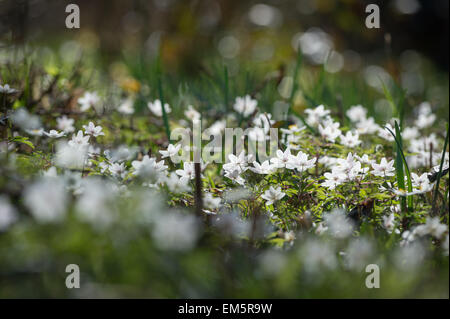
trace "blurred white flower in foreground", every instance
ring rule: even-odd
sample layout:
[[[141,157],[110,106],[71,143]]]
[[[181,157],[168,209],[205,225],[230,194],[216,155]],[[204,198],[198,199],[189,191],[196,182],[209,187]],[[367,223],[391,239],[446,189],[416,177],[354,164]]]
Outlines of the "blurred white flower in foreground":
[[[277,275],[281,272],[288,261],[286,256],[282,252],[272,249],[266,251],[260,255],[258,259],[262,272],[266,275],[273,276]]]
[[[345,238],[351,235],[353,231],[353,225],[347,218],[344,210],[336,209],[331,212],[324,214],[324,219],[327,226],[331,235],[337,238]]]
[[[115,220],[117,212],[116,213],[117,205],[115,202],[118,192],[118,188],[112,183],[96,178],[88,178],[83,180],[81,188],[81,194],[76,204],[76,211],[78,216],[81,220],[91,224],[94,228],[102,229],[110,225]]]
[[[166,213],[166,209],[160,194],[154,190],[145,188],[138,191],[136,195],[137,209],[137,215],[136,222],[140,224],[149,225],[153,224],[159,216]]]
[[[447,232],[448,228],[448,226],[440,223],[439,217],[435,217],[431,218],[428,217],[425,224],[417,226],[414,230],[414,234],[421,236],[430,235],[438,239],[441,239],[443,235]]]
[[[51,167],[47,170],[42,172],[42,176],[47,177],[56,177],[58,176],[56,167],[54,166]]]
[[[448,233],[442,244],[442,248],[444,252],[444,255],[448,256],[449,254],[449,235]]]
[[[16,211],[16,209],[11,204],[8,198],[4,195],[0,195],[0,232],[7,230],[11,225],[17,221],[18,217]]]
[[[244,220],[240,217],[238,212],[232,211],[231,213],[216,215],[213,220],[213,224],[217,229],[219,231],[224,234],[234,236],[244,236],[248,234],[248,230],[250,225],[248,220]]]
[[[367,264],[373,263],[372,256],[374,256],[375,251],[374,250],[374,245],[367,239],[362,237],[357,239],[353,239],[350,243],[344,256],[346,265],[349,268],[356,271],[360,271],[365,268]]]
[[[25,204],[35,219],[39,222],[45,223],[62,221],[66,213],[66,207],[68,203],[68,197],[65,188],[64,182],[58,178],[46,178],[44,177],[33,183],[25,189],[24,196],[23,194]]]
[[[185,215],[180,213],[168,212],[161,215],[155,221],[152,233],[152,236],[157,246],[163,250],[168,250],[183,251],[193,249],[200,234],[200,227],[196,218],[191,215]]]
[[[418,269],[424,261],[426,255],[426,251],[424,246],[419,242],[415,242],[409,245],[404,245],[396,249],[393,259],[396,266],[401,270],[405,270],[412,271]]]
[[[319,273],[324,270],[332,270],[337,267],[337,259],[335,249],[331,245],[326,242],[321,241],[317,239],[309,239],[304,245],[300,251],[300,257],[303,262],[305,269],[306,273]]]
[[[314,233],[317,235],[320,235],[324,233],[328,230],[328,227],[324,226],[324,225],[323,221],[322,223],[319,223],[315,229]]]
[[[32,130],[39,129],[41,128],[41,124],[40,119],[39,117],[35,115],[31,115],[24,107],[22,107],[13,112],[12,116],[11,117],[13,124],[19,127],[24,130]]]
[[[123,178],[125,177],[127,173],[126,168],[124,163],[113,163],[109,166],[109,170],[113,176]]]
[[[56,148],[57,150],[55,156],[55,164],[58,166],[71,169],[81,169],[85,166],[87,157],[87,152],[88,148],[84,145],[72,144],[64,142],[59,142]]]

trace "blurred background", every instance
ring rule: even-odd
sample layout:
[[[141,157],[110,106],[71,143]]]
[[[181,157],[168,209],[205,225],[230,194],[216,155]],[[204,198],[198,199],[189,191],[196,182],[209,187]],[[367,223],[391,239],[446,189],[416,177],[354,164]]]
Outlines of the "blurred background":
[[[254,1],[220,0],[112,0],[108,1],[0,0],[0,63],[15,54],[11,49],[17,44],[37,48],[47,73],[61,69],[61,58],[69,70],[75,67],[78,60],[86,65],[91,60],[89,70],[94,70],[105,75],[95,85],[92,81],[87,87],[98,90],[112,79],[126,90],[140,93],[140,97],[153,98],[157,97],[155,72],[161,60],[170,103],[174,104],[176,113],[182,112],[188,103],[198,104],[203,112],[222,103],[223,65],[227,67],[231,97],[257,92],[268,83],[273,88],[257,95],[263,110],[276,112],[284,107],[273,107],[280,99],[285,102],[291,98],[292,78],[298,48],[302,54],[302,70],[300,77],[303,96],[297,93],[293,101],[293,108],[298,112],[321,103],[335,109],[341,105],[344,109],[356,104],[363,104],[378,122],[389,121],[395,112],[384,96],[381,80],[393,93],[395,100],[405,96],[406,116],[412,118],[416,116],[411,110],[424,101],[429,101],[441,119],[448,119],[449,19],[449,0],[400,0],[378,1],[350,0],[258,0]],[[67,4],[74,2],[80,7],[80,29],[68,29],[65,25]],[[373,3],[380,7],[380,28],[366,28],[366,6]],[[145,98],[139,98],[134,105],[136,110],[145,109]],[[186,86],[190,87],[189,93],[195,95],[191,100],[179,92],[186,91]],[[113,88],[103,94],[110,96],[117,91]],[[322,71],[325,71],[325,87],[322,82]]]
[[[312,64],[320,64],[326,57],[324,52],[333,51],[329,58],[334,64],[331,71],[352,71],[364,64],[378,63],[390,55],[401,58],[402,64],[416,64],[418,54],[425,56],[443,70],[448,71],[449,0],[395,0],[383,1],[343,0],[275,0],[253,1],[226,0],[120,0],[98,1],[83,0],[71,1],[49,0],[0,0],[0,40],[3,46],[28,41],[50,43],[76,38],[81,39],[100,51],[103,56],[102,61],[107,64],[125,51],[142,50],[150,56],[155,55],[160,48],[162,58],[169,70],[184,71],[194,76],[202,60],[207,56],[218,54],[225,59],[246,58],[256,63],[277,63],[292,55],[293,47],[300,45]],[[81,15],[81,29],[65,29],[65,6],[70,3],[79,4]],[[370,3],[378,4],[381,12],[381,29],[367,29],[365,25],[365,6]]]
[[[89,115],[78,111],[76,102],[85,90],[98,92],[108,107],[115,108],[128,98],[134,101],[134,115],[146,114],[147,102],[159,97],[156,82],[160,75],[153,64],[157,57],[162,60],[164,96],[173,109],[170,118],[172,128],[190,103],[213,124],[226,117],[227,107],[235,97],[251,93],[258,101],[258,109],[276,112],[290,106],[300,115],[307,108],[323,104],[330,107],[333,115],[345,121],[345,110],[356,104],[363,104],[380,125],[397,115],[383,92],[380,79],[390,88],[396,101],[404,100],[398,86],[407,91],[404,102],[408,120],[414,118],[414,107],[428,100],[439,120],[428,130],[444,140],[442,125],[448,117],[448,42],[449,0],[393,0],[387,1],[339,0],[262,0],[254,1],[232,0],[71,0],[0,0],[0,84],[7,84],[23,93],[13,107],[28,106],[30,114],[39,114],[46,123],[55,123],[55,114],[69,114],[80,123]],[[326,277],[318,277],[318,283],[312,291],[297,283],[309,285],[311,276],[304,281],[297,281],[298,257],[291,255],[292,267],[269,280],[255,270],[256,256],[246,248],[226,242],[226,250],[218,250],[214,241],[205,240],[205,246],[186,254],[161,253],[148,237],[146,225],[125,218],[111,233],[102,233],[86,227],[75,219],[60,227],[39,227],[30,222],[3,237],[0,243],[0,296],[63,296],[70,293],[62,284],[65,273],[58,273],[68,262],[79,261],[87,282],[94,283],[77,297],[120,295],[125,296],[178,297],[258,297],[265,296],[288,297],[355,297],[374,296],[393,297],[448,296],[448,257],[438,271],[418,268],[423,276],[411,276],[400,282],[404,270],[386,273],[382,277],[384,290],[367,291],[350,272],[332,272]],[[102,117],[105,129],[111,132],[104,144],[107,148],[138,145],[156,154],[163,144],[162,122],[150,122],[150,116],[128,117],[115,113]],[[66,29],[66,7],[71,2],[80,6],[81,29]],[[381,29],[367,29],[365,7],[371,3],[380,5]],[[33,152],[36,163],[24,155],[19,158],[19,168],[27,175],[36,174],[42,165],[39,152]],[[262,257],[261,264],[274,273],[288,260],[276,253]],[[3,184],[14,190],[14,201],[20,202],[22,186],[10,174],[0,174]],[[298,48],[303,56],[299,90],[293,89]],[[56,89],[43,99],[42,91],[54,85]],[[156,199],[145,206],[157,211]],[[119,206],[125,212],[134,212],[135,207]],[[407,256],[420,256],[414,249]],[[94,282],[109,283],[100,286]]]

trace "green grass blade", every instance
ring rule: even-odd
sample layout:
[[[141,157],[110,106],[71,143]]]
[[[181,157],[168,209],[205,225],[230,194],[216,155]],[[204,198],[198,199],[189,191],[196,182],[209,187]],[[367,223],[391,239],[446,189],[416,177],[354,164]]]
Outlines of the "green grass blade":
[[[395,115],[399,120],[400,122],[399,126],[402,130],[403,126],[405,111],[405,107],[404,107],[406,91],[394,83],[395,87],[401,94],[398,103],[395,102],[393,97],[389,90],[381,79],[380,78],[381,85],[382,83],[382,88],[386,99],[394,110],[395,110]]]
[[[411,176],[407,162],[403,152],[403,143],[402,139],[401,132],[399,125],[396,121],[395,123],[395,127],[397,140],[400,142],[400,147],[399,152],[404,163],[405,167],[407,180],[408,186],[408,192],[412,192],[413,190]],[[409,210],[413,210],[413,198],[412,196],[408,196],[408,206]]]
[[[158,89],[160,101],[161,101],[162,109],[163,120],[167,137],[170,144],[170,130],[168,118],[164,105],[165,105],[165,103],[162,86],[162,82],[160,76],[158,79]]]
[[[167,114],[165,108],[165,101],[163,92],[162,81],[161,76],[162,78],[161,66],[161,62],[159,57],[157,64],[157,84],[158,88],[159,98],[161,102],[162,113],[163,121],[167,138],[170,144],[170,128]]]
[[[396,116],[399,116],[399,111],[396,105],[390,92],[383,81],[382,81],[380,77],[380,80],[384,94],[386,99],[394,110],[396,111]]]
[[[395,148],[396,154],[395,163],[397,182],[398,188],[404,190],[406,189],[405,184],[405,178],[403,164],[403,160],[401,154],[399,150],[401,149],[402,145],[397,145],[399,144],[395,143]],[[402,212],[406,212],[407,210],[407,205],[406,198],[402,197],[400,201],[401,201],[401,208]],[[399,136],[397,130],[396,128],[396,132],[397,136]],[[402,143],[401,139],[400,141],[399,140],[400,144]]]
[[[396,143],[398,154],[399,152],[402,158],[407,179],[408,192],[412,192],[413,190],[411,176],[409,168],[405,157],[403,151],[402,146],[400,129],[398,124],[396,120],[395,123],[395,129],[398,135],[398,136],[388,128],[386,126],[386,128],[391,134],[394,138]],[[409,197],[408,195],[408,207],[409,211],[412,211],[413,207],[413,199],[411,194]]]
[[[441,175],[442,173],[443,165],[445,158],[445,153],[447,148],[449,137],[449,125],[447,122],[447,130],[441,159],[438,176],[436,182],[433,198],[433,200],[432,207],[433,207],[432,211],[433,215],[436,209],[436,205],[439,187]]]
[[[293,77],[293,84],[291,93],[289,98],[287,114],[288,116],[291,112],[293,113],[297,116],[310,131],[315,134],[316,132],[306,121],[304,117],[293,109],[294,103],[295,94],[299,88],[298,79],[302,62],[302,56],[300,46],[297,51],[296,65],[295,66]],[[287,124],[287,120],[285,123]]]
[[[302,56],[300,46],[297,50],[297,56],[296,63],[293,76],[293,84],[291,93],[289,99],[289,106],[287,114],[289,115],[293,106],[294,98],[299,86],[298,83],[298,77],[300,70],[300,69],[302,62]]]
[[[225,64],[223,69],[224,75],[224,88],[223,86],[224,93],[223,91],[224,96],[225,112],[228,112],[229,110],[229,82],[228,84],[229,78],[228,73],[228,69],[226,65]]]

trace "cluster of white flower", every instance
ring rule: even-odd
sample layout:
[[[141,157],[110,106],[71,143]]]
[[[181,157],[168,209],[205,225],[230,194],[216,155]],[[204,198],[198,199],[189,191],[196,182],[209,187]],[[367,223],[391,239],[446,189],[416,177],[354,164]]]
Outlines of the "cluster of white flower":
[[[104,135],[101,126],[95,126],[93,122],[89,122],[88,126],[83,124],[84,132],[80,130],[75,134],[73,134],[71,139],[67,142],[63,141],[57,144],[57,150],[55,160],[56,164],[61,167],[80,169],[91,164],[88,160],[88,154],[92,155],[98,153],[94,146],[89,143],[91,136],[96,137]],[[62,129],[61,133],[51,130],[49,134],[54,131],[53,135],[60,137],[65,136],[66,132],[72,132],[75,130],[73,126],[73,119],[69,119],[66,117],[58,119],[58,127]]]
[[[224,176],[241,185],[244,185],[245,181],[241,174],[248,170],[261,175],[269,175],[274,173],[279,169],[297,170],[299,172],[304,172],[315,166],[316,158],[308,159],[308,155],[300,151],[296,155],[292,155],[290,150],[288,147],[284,152],[281,150],[277,150],[276,157],[274,157],[261,163],[253,161],[251,168],[248,164],[252,159],[252,155],[246,156],[244,150],[237,156],[230,154],[229,157],[229,162],[223,165],[224,172]],[[276,194],[275,189],[268,191],[267,196],[274,198],[271,194]],[[283,198],[282,197],[275,199],[277,200]]]
[[[320,105],[313,109],[306,109],[305,112],[307,115],[306,121],[308,125],[315,127],[318,127],[322,122],[328,118],[329,118],[330,111],[325,109],[324,105]]]
[[[248,164],[251,160],[252,156],[251,155],[247,156],[245,155],[245,151],[242,151],[238,156],[231,154],[228,155],[229,162],[223,165],[223,169],[225,173],[224,176],[228,178],[241,185],[244,185],[245,180],[240,175],[248,169],[249,169]]]
[[[301,133],[306,129],[306,126],[301,126],[300,128],[297,124],[293,124],[288,127],[288,129],[284,128],[281,128],[282,138],[282,142],[288,147],[293,150],[298,150],[300,149],[299,142],[301,141],[302,135]]]
[[[324,173],[325,181],[321,185],[330,189],[335,189],[339,185],[345,182],[353,181],[356,179],[360,179],[360,180],[364,178],[369,169],[368,167],[363,167],[362,163],[356,156],[351,153],[348,153],[347,158],[343,159],[337,158],[332,167],[331,173]]]
[[[371,134],[375,133],[380,130],[379,126],[375,121],[373,117],[367,117],[367,109],[360,105],[356,105],[349,108],[346,113],[347,116],[350,120],[356,127],[359,134]]]
[[[413,168],[418,168],[430,165],[434,166],[440,163],[442,153],[439,150],[439,144],[435,134],[433,133],[428,136],[426,136],[410,140],[408,151],[413,155],[408,157],[408,164]],[[445,158],[445,164],[449,164],[448,163],[449,156],[447,151]]]
[[[76,196],[76,211],[80,219],[102,229],[113,223],[118,212],[113,199],[128,192],[127,182],[134,179],[143,185],[152,189],[167,189],[173,193],[190,193],[196,175],[194,162],[184,161],[181,166],[172,166],[164,161],[180,154],[182,144],[169,144],[165,150],[159,150],[160,159],[146,155],[135,156],[138,150],[123,146],[113,150],[103,150],[103,157],[96,138],[106,135],[102,128],[91,121],[82,126],[83,130],[76,131],[74,119],[63,116],[57,119],[57,129],[46,131],[42,128],[39,117],[31,115],[24,108],[16,110],[12,118],[15,125],[31,134],[56,139],[72,134],[69,141],[59,140],[53,162],[56,167],[79,170],[89,167],[101,174],[108,176],[107,181],[97,178],[82,178],[80,172],[74,175],[67,170],[59,177],[54,166],[45,172],[42,177],[27,187],[24,193],[24,203],[36,220],[43,223],[58,222],[64,218],[72,195]],[[351,106],[346,113],[354,129],[348,129],[333,119],[323,104],[314,108],[305,110],[307,125],[316,129],[320,137],[319,142],[329,147],[336,143],[347,154],[345,158],[307,154],[301,145],[306,127],[296,118],[297,124],[281,129],[283,149],[278,149],[273,157],[260,162],[244,151],[237,155],[231,154],[222,168],[224,177],[242,186],[237,191],[243,197],[262,198],[269,211],[280,208],[275,204],[288,196],[290,186],[274,184],[270,182],[259,189],[256,197],[245,177],[250,176],[292,173],[307,176],[308,170],[325,168],[329,170],[320,177],[320,185],[331,191],[343,183],[356,182],[360,183],[368,176],[391,180],[395,175],[394,160],[383,157],[377,161],[364,154],[358,157],[357,150],[348,153],[347,148],[356,149],[364,142],[359,137],[374,134],[391,143],[395,139],[389,131],[395,131],[391,122],[381,128],[361,105]],[[201,231],[198,220],[193,217],[171,212],[165,216],[152,217],[153,236],[160,249],[183,250],[193,248]],[[428,102],[419,106],[419,115],[415,124],[418,128],[404,128],[402,135],[411,154],[407,159],[413,168],[439,164],[440,159],[439,144],[436,135],[422,136],[420,131],[430,127],[436,119]],[[239,120],[246,119],[250,125],[249,139],[260,142],[268,140],[270,130],[275,123],[271,114],[261,112],[255,99],[248,95],[236,98],[233,108],[240,116]],[[313,223],[309,211],[304,215],[312,221],[314,234],[328,234],[339,239],[349,238],[355,227],[342,210],[338,209],[323,214],[323,222]],[[222,216],[220,212],[226,203],[239,197],[230,195],[231,187],[226,189],[223,196],[213,195],[212,189],[203,193],[203,213],[216,216],[215,224],[236,224],[237,219],[241,228],[246,225],[242,219]],[[330,245],[312,240],[302,252],[312,257],[306,263],[306,270],[311,273],[318,267],[335,268],[337,260]],[[429,235],[446,243],[448,251],[448,227],[440,223],[439,218],[428,218],[426,223],[402,233],[403,245],[413,241],[418,237]],[[351,242],[342,254],[348,267],[358,270],[374,250],[371,243],[361,240]],[[400,196],[429,192],[434,186],[426,173],[419,174],[412,173],[413,194],[391,186],[389,190]],[[0,201],[0,232],[16,222],[17,214],[7,197],[1,196]],[[399,208],[393,207],[382,219],[382,225],[388,233],[400,234],[400,227],[396,218]],[[101,103],[98,93],[86,92],[78,101],[81,111],[85,112]],[[212,123],[208,130],[213,136],[225,130],[227,120],[223,119]],[[129,97],[116,109],[123,114],[134,114],[133,100]],[[190,104],[184,114],[190,122],[203,120],[201,114]],[[162,116],[162,104],[159,99],[147,104],[151,113],[158,117]],[[287,242],[294,242],[296,233],[286,231],[283,236]],[[14,92],[4,85],[1,92],[9,94]],[[164,109],[167,114],[171,113],[171,107],[165,102]],[[207,163],[201,163],[201,174]],[[444,165],[448,165],[448,154]]]

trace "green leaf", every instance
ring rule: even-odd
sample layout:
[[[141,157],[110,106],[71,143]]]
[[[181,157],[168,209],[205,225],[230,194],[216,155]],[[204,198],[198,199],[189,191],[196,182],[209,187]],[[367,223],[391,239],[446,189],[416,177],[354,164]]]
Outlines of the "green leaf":
[[[34,149],[35,147],[31,141],[30,142],[28,137],[17,136],[12,139],[9,141],[14,142],[24,144]]]

